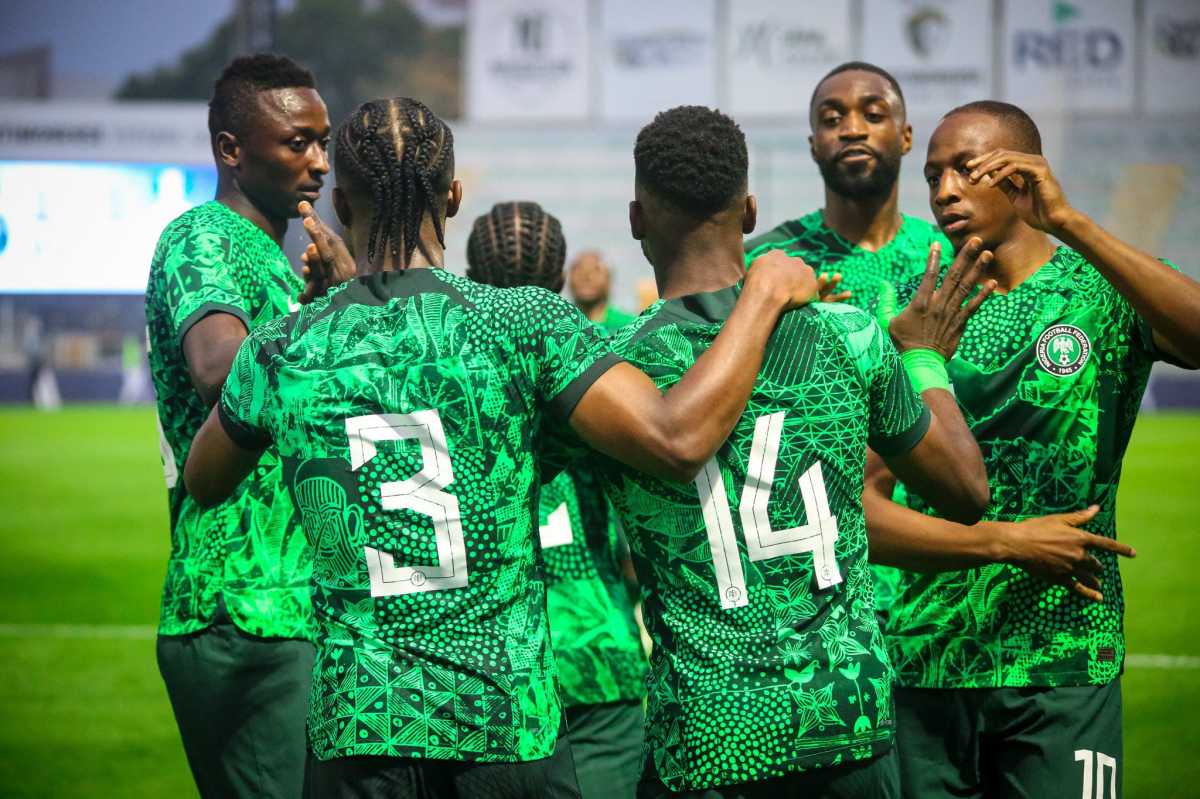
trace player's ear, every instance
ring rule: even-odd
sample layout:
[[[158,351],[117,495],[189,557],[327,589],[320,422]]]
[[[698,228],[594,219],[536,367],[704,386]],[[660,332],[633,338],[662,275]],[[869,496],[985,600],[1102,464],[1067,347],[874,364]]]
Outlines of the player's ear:
[[[235,135],[226,131],[222,131],[216,135],[214,147],[216,156],[221,163],[232,169],[236,169],[240,164],[240,143]]]
[[[901,151],[902,155],[907,154],[911,151],[912,147],[913,136],[912,125],[906,121],[902,129],[901,140]]]
[[[463,194],[461,181],[456,179],[452,181],[447,198],[446,217],[454,217],[460,208]]]
[[[634,200],[629,202],[629,222],[631,235],[633,239],[641,241],[645,235],[645,223],[643,207],[639,201]]]
[[[817,157],[815,152],[815,148],[813,140],[813,136],[810,134],[808,137],[808,141],[810,148],[810,156],[815,163],[817,161]]]
[[[353,215],[351,207],[345,192],[339,187],[335,186],[332,191],[332,202],[335,213],[339,221],[344,228],[349,228],[352,224]]]
[[[757,201],[754,195],[748,194],[744,200],[742,226],[742,233],[745,235],[752,233],[756,226],[757,216]]]

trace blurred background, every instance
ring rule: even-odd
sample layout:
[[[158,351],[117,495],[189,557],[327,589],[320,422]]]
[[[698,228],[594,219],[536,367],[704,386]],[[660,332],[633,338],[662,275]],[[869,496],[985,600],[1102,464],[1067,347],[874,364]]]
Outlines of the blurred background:
[[[750,143],[751,189],[760,199],[760,230],[821,207],[823,186],[808,153],[808,100],[818,78],[841,61],[863,58],[892,70],[904,88],[917,141],[901,172],[901,209],[930,219],[921,169],[927,138],[943,112],[962,102],[993,96],[1028,109],[1042,129],[1047,156],[1073,203],[1122,236],[1200,278],[1200,7],[1196,0],[484,0],[111,0],[3,0],[0,4],[0,701],[0,795],[187,795],[191,786],[153,658],[153,625],[169,539],[146,364],[142,295],[156,238],[169,219],[213,196],[216,182],[206,127],[206,104],[214,79],[233,55],[268,50],[286,53],[313,70],[335,126],[359,102],[378,96],[414,95],[452,123],[465,201],[448,231],[447,265],[461,273],[470,222],[500,200],[536,200],[561,219],[572,254],[598,249],[613,271],[613,304],[635,312],[654,297],[650,271],[627,231],[626,203],[632,197],[634,136],[657,110],[688,102],[720,107],[740,121]],[[1127,567],[1131,668],[1126,678],[1127,790],[1130,796],[1183,796],[1200,776],[1200,740],[1184,709],[1200,705],[1200,630],[1188,567],[1197,546],[1200,384],[1195,374],[1161,365],[1155,369],[1122,484],[1121,530],[1143,554]],[[286,243],[294,264],[304,243],[295,225]],[[324,196],[318,210],[334,219]]]

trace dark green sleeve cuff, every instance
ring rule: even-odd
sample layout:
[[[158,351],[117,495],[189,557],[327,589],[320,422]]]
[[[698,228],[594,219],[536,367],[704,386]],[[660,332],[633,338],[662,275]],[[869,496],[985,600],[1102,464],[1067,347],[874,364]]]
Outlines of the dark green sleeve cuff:
[[[217,404],[219,419],[225,432],[235,444],[243,449],[254,451],[266,449],[272,442],[270,436],[236,418],[228,412],[222,398]]]
[[[624,359],[612,353],[608,353],[595,362],[569,384],[550,401],[550,410],[555,416],[564,421],[568,420],[580,400],[590,387],[605,373],[614,366],[624,361]]]
[[[931,413],[928,407],[922,401],[922,412],[908,429],[895,435],[869,438],[868,443],[871,448],[880,455],[885,457],[901,455],[910,451],[922,440],[929,428],[931,421]]]
[[[227,313],[239,318],[249,332],[250,326],[250,319],[245,310],[235,305],[217,302],[207,302],[200,306],[185,318],[178,328],[176,335],[176,341],[181,347],[185,336],[192,326],[211,313]]]

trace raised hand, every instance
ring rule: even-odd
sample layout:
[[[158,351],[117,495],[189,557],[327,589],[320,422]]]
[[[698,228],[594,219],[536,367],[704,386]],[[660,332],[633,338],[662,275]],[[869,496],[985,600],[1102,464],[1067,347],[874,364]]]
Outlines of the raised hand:
[[[921,348],[932,349],[948,360],[953,356],[967,321],[995,288],[996,280],[979,281],[993,256],[991,252],[982,248],[982,240],[972,236],[960,250],[939,286],[936,286],[940,265],[940,245],[937,241],[931,245],[926,268],[921,283],[909,304],[890,321],[888,330],[899,351]],[[980,290],[968,303],[967,298],[978,284]]]
[[[1093,601],[1103,601],[1100,577],[1104,567],[1093,554],[1091,550],[1105,550],[1124,557],[1136,557],[1135,549],[1113,539],[1092,534],[1077,528],[1094,518],[1100,508],[1094,505],[1084,510],[1035,518],[1015,523],[991,522],[1009,553],[1004,560],[1045,581],[1066,587],[1076,594]]]
[[[819,283],[814,272],[801,258],[790,256],[780,250],[773,250],[757,257],[751,264],[746,279],[746,290],[764,291],[783,300],[785,309],[794,309],[817,300],[820,295]]]
[[[302,274],[306,284],[299,298],[300,303],[306,304],[322,295],[331,288],[353,278],[356,273],[356,263],[341,238],[322,221],[310,203],[302,201],[298,206],[304,228],[312,240],[301,257],[303,265]]]
[[[1040,155],[997,149],[967,161],[965,166],[972,170],[969,177],[971,182],[995,187],[1006,195],[1023,221],[1035,228],[1054,235],[1065,226],[1075,212],[1068,202],[1046,159]]]

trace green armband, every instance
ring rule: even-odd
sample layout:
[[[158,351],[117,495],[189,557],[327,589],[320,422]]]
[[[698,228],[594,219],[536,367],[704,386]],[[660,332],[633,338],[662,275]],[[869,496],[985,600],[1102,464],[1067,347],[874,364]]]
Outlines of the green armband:
[[[946,370],[944,357],[933,349],[923,348],[914,348],[901,353],[901,360],[914,388],[919,394],[928,389],[942,389],[950,392],[951,387],[948,375]]]

